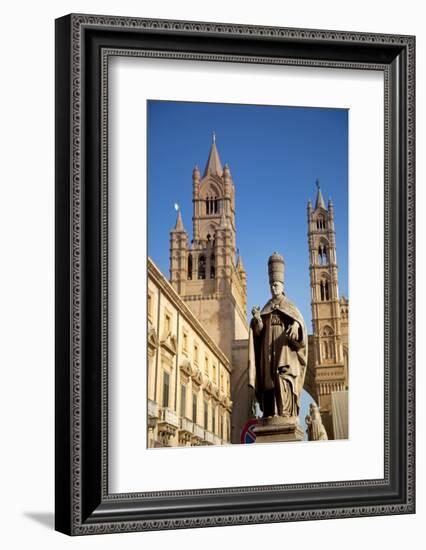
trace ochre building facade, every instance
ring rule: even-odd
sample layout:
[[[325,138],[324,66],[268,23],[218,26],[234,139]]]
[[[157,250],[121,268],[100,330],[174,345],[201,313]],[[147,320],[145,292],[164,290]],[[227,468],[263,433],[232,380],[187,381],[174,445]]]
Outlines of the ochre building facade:
[[[180,297],[152,260],[148,258],[148,296],[147,305],[148,327],[147,341],[148,357],[148,447],[166,447],[230,444],[231,434],[231,376],[229,360],[214,342],[203,326]]]

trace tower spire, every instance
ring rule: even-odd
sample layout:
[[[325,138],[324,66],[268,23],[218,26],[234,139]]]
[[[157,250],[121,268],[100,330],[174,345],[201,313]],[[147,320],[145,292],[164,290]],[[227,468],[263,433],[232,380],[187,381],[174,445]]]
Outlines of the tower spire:
[[[241,255],[238,250],[238,258],[236,267],[239,272],[244,271],[246,271],[245,270],[242,259]]]
[[[206,166],[204,171],[203,178],[210,174],[214,174],[222,177],[223,170],[222,166],[217,149],[216,144],[216,135],[213,131],[212,138],[212,143],[209,155]]]
[[[178,210],[176,222],[174,230],[177,231],[182,232],[186,231],[185,230],[182,219],[180,207]]]
[[[318,177],[316,180],[317,194],[315,209],[320,208],[318,207],[325,209],[325,204],[323,196],[321,190],[320,185]]]
[[[312,322],[313,333],[311,338],[310,351],[311,355],[309,365],[312,395],[315,395],[321,410],[321,414],[329,439],[335,439],[333,416],[333,392],[340,392],[346,390],[348,383],[347,377],[348,337],[347,327],[342,320],[342,308],[347,309],[345,304],[341,305],[339,298],[338,271],[336,253],[336,245],[332,202],[328,203],[327,210],[321,190],[319,180],[316,180],[317,194],[314,210],[309,200],[307,210],[308,226],[309,270],[310,278]],[[321,377],[317,379],[318,372],[321,372]]]

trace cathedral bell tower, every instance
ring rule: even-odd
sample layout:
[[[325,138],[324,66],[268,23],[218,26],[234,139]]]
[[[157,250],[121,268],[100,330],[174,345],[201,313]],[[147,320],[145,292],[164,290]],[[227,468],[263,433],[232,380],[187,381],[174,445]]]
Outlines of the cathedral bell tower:
[[[206,166],[202,176],[197,165],[193,168],[192,179],[192,194],[193,210],[192,221],[193,237],[190,243],[179,211],[175,227],[170,234],[170,282],[204,326],[214,341],[232,361],[232,344],[234,340],[247,338],[248,330],[246,318],[246,275],[241,258],[237,259],[235,213],[235,190],[229,165],[222,166],[216,144],[214,133],[212,143]]]
[[[322,417],[329,439],[334,439],[333,433],[332,410],[332,392],[346,391],[348,387],[347,368],[347,316],[342,320],[342,311],[347,311],[348,303],[346,299],[339,300],[338,271],[336,252],[336,241],[333,204],[330,198],[326,209],[321,189],[317,180],[317,194],[315,208],[308,202],[307,211],[311,298],[313,334],[311,342],[311,358],[308,369],[312,377],[311,389],[314,397],[320,407]]]

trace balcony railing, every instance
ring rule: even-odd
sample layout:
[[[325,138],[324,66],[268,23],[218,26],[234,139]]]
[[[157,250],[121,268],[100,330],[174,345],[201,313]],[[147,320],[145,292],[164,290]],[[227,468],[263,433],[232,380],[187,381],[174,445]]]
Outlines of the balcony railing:
[[[186,418],[180,418],[180,428],[181,430],[191,434],[193,434],[193,426],[194,426],[192,421]]]
[[[204,438],[203,436],[204,441],[209,442],[207,443],[213,444],[214,440],[214,436],[213,433],[209,432],[208,430],[204,430]]]
[[[171,426],[178,428],[179,426],[179,419],[175,411],[171,409],[167,408],[162,408],[160,414],[160,422],[163,422]]]
[[[198,424],[194,424],[193,427],[193,432],[194,436],[200,439],[200,440],[204,439],[204,429],[200,426]]]

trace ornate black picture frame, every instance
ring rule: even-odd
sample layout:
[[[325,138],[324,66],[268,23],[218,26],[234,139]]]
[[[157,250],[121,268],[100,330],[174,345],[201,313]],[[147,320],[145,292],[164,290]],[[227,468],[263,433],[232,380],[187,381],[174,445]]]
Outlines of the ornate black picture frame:
[[[89,15],[70,15],[56,20],[56,451],[56,529],[70,535],[227,525],[414,513],[414,376],[414,282],[415,58],[415,37],[406,36],[179,21],[155,20]],[[107,448],[108,361],[107,240],[107,198],[108,190],[107,145],[108,102],[107,89],[108,58],[115,55],[197,60],[260,63],[382,71],[384,75],[384,130],[385,292],[384,479],[340,482],[205,489],[146,493],[112,494],[108,492]]]

